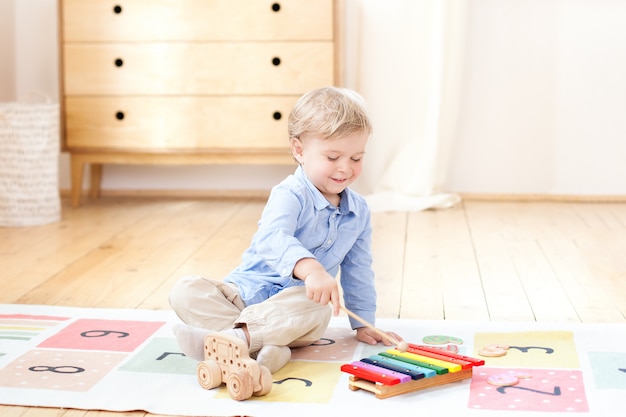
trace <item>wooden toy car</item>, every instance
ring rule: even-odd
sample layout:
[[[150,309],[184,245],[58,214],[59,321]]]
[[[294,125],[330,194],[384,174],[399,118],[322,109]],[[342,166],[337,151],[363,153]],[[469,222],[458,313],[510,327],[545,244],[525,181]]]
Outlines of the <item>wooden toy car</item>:
[[[267,395],[271,390],[273,382],[271,373],[267,367],[258,364],[256,360],[250,358],[247,344],[242,340],[234,336],[216,333],[209,335],[205,338],[204,353],[205,360],[199,363],[197,369],[197,375],[200,385],[206,389],[213,389],[225,383],[232,398],[239,401],[249,399],[252,395],[259,396]]]

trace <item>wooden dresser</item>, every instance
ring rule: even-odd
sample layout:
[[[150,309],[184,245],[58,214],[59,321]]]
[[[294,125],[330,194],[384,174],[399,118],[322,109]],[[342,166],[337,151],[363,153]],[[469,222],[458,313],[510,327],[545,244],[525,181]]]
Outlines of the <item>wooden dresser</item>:
[[[287,117],[292,106],[300,95],[313,88],[338,84],[337,33],[337,0],[112,0],[59,0],[59,28],[61,47],[62,147],[71,157],[72,205],[80,205],[85,166],[91,169],[90,196],[96,199],[99,195],[103,164],[278,164],[293,163],[287,137]]]

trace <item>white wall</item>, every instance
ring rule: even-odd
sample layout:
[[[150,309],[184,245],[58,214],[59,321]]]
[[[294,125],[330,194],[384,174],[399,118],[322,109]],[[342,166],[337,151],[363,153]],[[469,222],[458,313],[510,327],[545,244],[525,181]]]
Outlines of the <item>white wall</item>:
[[[626,12],[626,2],[618,0],[468,0],[469,7],[465,78],[460,121],[446,181],[446,191],[474,193],[600,195],[626,195],[626,108],[626,26],[622,23]],[[43,91],[58,101],[58,50],[56,42],[56,0],[0,0],[0,100],[24,100],[31,91]],[[104,189],[267,189],[291,171],[292,167],[243,167],[237,166],[175,167],[106,166],[103,185]],[[68,157],[62,154],[60,165],[60,184],[63,189],[69,189]],[[353,51],[346,51],[346,66],[354,65]]]
[[[493,193],[524,193],[590,195],[626,195],[626,24],[626,2],[617,0],[473,0],[470,10],[470,30],[468,34],[466,83],[457,141],[449,168],[447,183],[449,189],[462,192]]]

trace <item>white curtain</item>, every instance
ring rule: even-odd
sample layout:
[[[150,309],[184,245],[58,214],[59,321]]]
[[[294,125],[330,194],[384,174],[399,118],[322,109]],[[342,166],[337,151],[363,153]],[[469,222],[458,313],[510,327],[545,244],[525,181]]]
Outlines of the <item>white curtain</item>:
[[[366,196],[373,211],[408,211],[450,207],[460,201],[460,196],[441,190],[447,166],[448,151],[455,133],[465,37],[466,0],[345,0],[345,65],[344,84],[363,94],[375,129],[367,150],[364,172],[354,188]]]

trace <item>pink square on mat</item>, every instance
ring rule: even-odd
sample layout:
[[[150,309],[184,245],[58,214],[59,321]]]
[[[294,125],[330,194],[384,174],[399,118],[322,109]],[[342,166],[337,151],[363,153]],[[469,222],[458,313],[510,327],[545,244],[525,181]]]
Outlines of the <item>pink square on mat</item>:
[[[39,349],[34,349],[27,352],[0,370],[0,383],[2,387],[39,389],[63,391],[88,391],[102,379],[123,360],[128,356],[124,353],[69,350]]]
[[[550,412],[588,412],[588,405],[585,393],[583,377],[581,370],[559,369],[506,368],[485,367],[475,368],[471,384],[468,407],[472,409],[533,411]],[[527,378],[519,378],[519,382],[512,386],[499,387],[488,382],[489,377],[495,377],[512,373],[519,375],[527,375]]]
[[[58,333],[42,342],[38,347],[45,348],[53,348],[126,352],[132,352],[162,326],[165,322],[136,321],[91,319],[79,319],[63,329]]]

